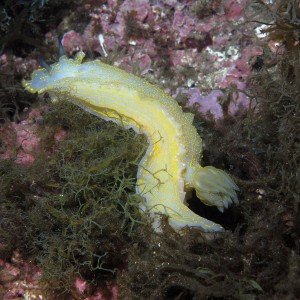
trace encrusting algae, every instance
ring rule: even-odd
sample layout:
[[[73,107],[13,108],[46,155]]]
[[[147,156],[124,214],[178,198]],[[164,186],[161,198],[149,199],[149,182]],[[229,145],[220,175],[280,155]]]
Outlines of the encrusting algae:
[[[48,92],[52,99],[66,99],[87,111],[105,120],[114,122],[126,128],[132,128],[135,132],[146,134],[149,146],[144,156],[139,163],[136,186],[136,193],[146,198],[146,204],[140,204],[140,211],[148,211],[153,219],[153,226],[156,231],[160,231],[160,214],[168,215],[169,224],[178,231],[185,226],[200,228],[205,231],[222,231],[223,227],[192,212],[185,204],[186,192],[192,189],[196,190],[197,197],[206,205],[215,206],[222,212],[232,202],[237,202],[236,192],[238,188],[229,176],[223,171],[210,166],[206,167],[200,166],[199,161],[201,159],[202,141],[193,125],[193,113],[184,113],[176,101],[157,87],[134,75],[128,73],[118,68],[103,63],[98,60],[82,63],[84,52],[79,52],[74,59],[70,59],[65,56],[61,56],[58,63],[51,65],[49,70],[43,69],[33,72],[31,80],[23,82],[24,88],[33,93],[40,93]]]

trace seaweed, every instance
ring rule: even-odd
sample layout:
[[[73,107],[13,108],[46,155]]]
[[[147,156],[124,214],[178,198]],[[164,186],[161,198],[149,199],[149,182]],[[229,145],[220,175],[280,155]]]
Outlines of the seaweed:
[[[149,299],[234,299],[299,298],[298,277],[300,273],[299,238],[299,202],[300,128],[299,82],[300,78],[299,47],[293,47],[285,54],[277,58],[277,65],[263,65],[249,78],[247,94],[255,105],[245,113],[237,117],[233,117],[226,113],[226,109],[232,100],[234,89],[227,91],[227,97],[223,103],[224,114],[225,118],[217,123],[200,120],[198,115],[195,122],[205,139],[204,158],[203,165],[212,165],[227,170],[233,174],[241,190],[239,197],[240,205],[229,209],[223,214],[224,220],[220,222],[220,216],[216,221],[230,230],[226,235],[216,236],[211,240],[206,236],[192,229],[184,236],[176,236],[166,225],[163,236],[144,233],[140,235],[139,247],[129,254],[128,264],[134,268],[118,277],[121,297]],[[205,217],[207,212],[197,204],[199,213]]]
[[[44,117],[42,149],[32,166],[27,168],[16,165],[11,161],[0,161],[0,257],[6,261],[13,261],[17,251],[25,261],[31,261],[42,268],[41,286],[46,299],[82,299],[85,295],[78,295],[73,287],[75,279],[79,277],[91,283],[86,293],[90,295],[100,287],[107,290],[106,281],[117,281],[120,299],[244,299],[299,298],[300,250],[299,240],[300,220],[299,206],[300,124],[299,86],[300,80],[299,46],[293,35],[291,40],[285,41],[288,51],[283,55],[270,58],[277,64],[260,63],[255,69],[256,73],[249,78],[247,94],[257,105],[240,116],[233,117],[226,113],[236,91],[234,85],[228,89],[222,103],[225,119],[217,122],[205,121],[196,116],[195,125],[205,140],[203,165],[212,165],[228,171],[235,177],[241,190],[239,196],[240,204],[227,210],[223,215],[215,215],[215,220],[228,230],[224,234],[205,234],[195,229],[187,229],[181,236],[168,226],[167,217],[163,217],[163,232],[159,234],[153,232],[148,219],[141,214],[138,208],[143,199],[135,193],[135,179],[138,163],[147,147],[145,138],[89,115],[67,102],[68,96],[56,103]],[[205,218],[209,213],[216,214],[192,200],[188,203]],[[67,138],[58,144],[52,141],[57,130],[66,130]],[[8,112],[9,118],[18,120],[17,109],[12,106],[12,112]],[[279,40],[279,36],[270,31],[270,37]],[[180,94],[178,101],[183,103],[187,100]],[[114,61],[116,50],[107,60]],[[272,28],[284,27],[278,21]],[[282,6],[284,12],[289,7]],[[209,10],[207,14],[215,13]]]
[[[1,215],[0,238],[2,246],[0,250],[1,257],[9,259],[17,248],[23,258],[31,259],[43,269],[42,281],[46,294],[49,289],[56,294],[70,292],[77,276],[95,284],[105,278],[114,278],[116,269],[123,266],[129,238],[136,229],[137,222],[141,226],[147,223],[142,220],[138,208],[142,198],[134,195],[137,169],[137,163],[146,149],[145,136],[136,136],[133,132],[118,127],[110,123],[106,123],[65,101],[59,101],[44,119],[45,128],[52,125],[43,136],[43,152],[36,155],[36,160],[32,166],[26,168],[19,166],[7,169],[7,164],[14,164],[9,161],[1,162],[0,183],[4,194],[1,200]],[[51,141],[57,126],[68,131],[68,138],[61,142],[57,148],[53,149],[54,145]],[[44,154],[50,151],[54,151],[50,158]],[[24,170],[21,174],[15,170]],[[14,231],[20,233],[15,235]]]
[[[21,113],[24,109],[24,108],[36,105],[38,100],[36,95],[26,93],[26,97],[24,97],[24,90],[19,81],[18,78],[19,75],[14,71],[13,66],[13,62],[9,61],[5,69],[4,70],[4,66],[0,75],[0,124],[3,124],[5,121],[10,120],[15,122],[19,122],[22,118]]]
[[[17,55],[23,57],[27,56],[33,49],[38,49],[44,53],[47,53],[49,45],[45,45],[42,41],[45,33],[54,29],[61,22],[62,16],[68,14],[68,8],[72,5],[74,1],[64,1],[63,3],[60,1],[17,1],[5,0],[0,6],[0,31],[1,35],[0,40],[0,53],[4,53],[4,50],[12,52]]]
[[[0,122],[3,123],[7,120],[18,122],[22,119],[21,113],[25,107],[29,107],[35,105],[37,101],[37,95],[23,94],[23,88],[20,83],[21,78],[25,75],[23,73],[24,65],[17,69],[18,60],[13,56],[22,57],[35,56],[39,53],[43,53],[43,57],[48,57],[51,53],[56,51],[56,46],[55,42],[46,44],[43,42],[45,33],[51,31],[56,34],[54,30],[59,22],[61,22],[62,16],[68,14],[68,8],[74,1],[39,1],[16,1],[6,0],[1,2],[0,7],[0,54],[4,54],[2,58],[4,64],[1,66],[0,83]]]
[[[32,260],[43,269],[41,281],[45,295],[50,299],[63,298],[76,293],[73,288],[74,280],[79,277],[90,282],[90,295],[99,287],[106,288],[104,282],[112,279],[118,283],[120,298],[162,299],[269,298],[275,296],[295,298],[299,297],[298,280],[299,272],[299,213],[298,202],[299,178],[297,174],[300,161],[299,140],[299,82],[300,78],[299,49],[295,49],[283,55],[275,68],[265,65],[250,78],[248,93],[256,103],[255,108],[238,117],[233,117],[225,113],[225,119],[216,124],[197,119],[195,123],[205,138],[204,163],[229,170],[238,179],[240,206],[228,209],[224,214],[222,223],[228,230],[225,234],[209,235],[194,229],[187,230],[184,235],[179,235],[169,227],[166,216],[163,220],[163,234],[156,234],[137,208],[143,199],[136,195],[134,190],[137,165],[147,146],[145,138],[85,113],[65,100],[58,101],[44,117],[43,151],[30,168],[23,168],[10,162],[1,162],[1,198],[0,223],[1,256],[9,261],[16,249],[25,260]],[[52,137],[58,129],[66,130],[68,137],[58,145],[54,144]],[[233,88],[227,94],[223,107],[225,111],[234,92]],[[201,208],[201,215],[205,217],[207,212]]]
[[[290,49],[298,45],[300,40],[300,16],[299,1],[295,0],[284,0],[266,1],[261,0],[257,1],[248,1],[248,5],[249,11],[252,10],[248,17],[249,21],[265,25],[261,32],[266,34],[271,40],[278,42],[282,42],[289,49]]]

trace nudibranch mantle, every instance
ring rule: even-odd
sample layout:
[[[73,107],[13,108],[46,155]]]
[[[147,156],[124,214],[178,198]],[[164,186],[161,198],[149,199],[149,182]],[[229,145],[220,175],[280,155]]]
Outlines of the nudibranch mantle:
[[[204,204],[217,206],[222,212],[232,202],[237,202],[236,192],[238,188],[226,173],[213,167],[202,167],[199,163],[203,146],[202,141],[193,125],[193,113],[184,113],[175,100],[159,88],[132,74],[113,66],[108,65],[98,60],[81,63],[85,53],[79,52],[74,59],[70,59],[65,56],[61,56],[58,63],[51,65],[50,70],[42,69],[34,71],[31,80],[23,82],[24,88],[33,93],[42,93],[47,92],[55,99],[67,93],[72,102],[85,110],[102,118],[134,130],[138,133],[146,134],[149,144],[146,153],[139,163],[136,187],[136,193],[141,195],[146,199],[145,204],[140,207],[141,211],[149,211],[153,221],[153,226],[156,231],[160,231],[160,214],[168,215],[169,224],[175,229],[179,230],[185,226],[198,227],[205,231],[222,231],[223,227],[192,212],[185,203],[187,191],[194,188],[198,197]]]

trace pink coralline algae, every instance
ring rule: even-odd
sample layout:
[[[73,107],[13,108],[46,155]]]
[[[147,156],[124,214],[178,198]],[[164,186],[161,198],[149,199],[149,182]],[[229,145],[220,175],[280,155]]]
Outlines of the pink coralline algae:
[[[247,1],[245,0],[227,0],[229,1],[225,1],[224,8],[228,20],[237,20],[241,18],[243,18],[246,4]]]
[[[223,92],[219,90],[214,90],[207,95],[206,96],[202,96],[200,90],[197,88],[192,88],[190,89],[182,92],[189,95],[189,101],[188,105],[191,106],[196,106],[196,107],[203,116],[208,116],[209,113],[214,119],[219,119],[223,117],[223,111],[221,106],[218,100],[220,97],[225,96]]]
[[[19,123],[14,122],[8,123],[1,127],[0,129],[2,148],[0,151],[0,159],[14,159],[16,163],[24,166],[28,166],[32,164],[35,160],[35,156],[39,150],[41,138],[40,139],[41,130],[42,130],[39,124],[43,119],[42,114],[49,109],[46,107],[36,109],[32,109],[29,113],[27,118]],[[55,143],[59,142],[65,138],[66,134],[64,130],[60,129],[54,135],[54,139]]]
[[[217,120],[224,118],[224,114],[221,103],[222,103],[222,99],[227,98],[224,92],[220,90],[214,90],[210,92],[206,95],[201,94],[200,90],[197,88],[192,88],[185,91],[180,92],[189,95],[189,99],[188,106],[196,108],[201,114],[205,118]],[[233,95],[234,100],[229,104],[228,111],[228,115],[234,116],[240,113],[249,107],[249,101],[247,97],[242,93],[237,93]]]
[[[0,258],[0,283],[1,299],[5,300],[24,299],[42,299],[42,296],[40,294],[41,289],[39,287],[38,282],[41,276],[41,269],[34,265],[29,262],[24,262],[20,257],[18,253],[15,253],[10,263],[4,261]]]
[[[236,114],[240,108],[248,108],[249,102],[243,91],[246,87],[246,79],[252,71],[251,65],[257,57],[262,55],[262,48],[251,43],[240,43],[241,35],[250,35],[247,25],[243,24],[246,0],[232,1],[212,1],[207,13],[201,16],[201,7],[192,1],[181,2],[175,1],[158,1],[153,5],[147,0],[136,0],[134,1],[109,1],[105,4],[98,6],[94,4],[85,5],[81,8],[89,12],[90,21],[81,33],[72,29],[64,34],[62,42],[68,53],[73,53],[79,50],[103,53],[103,46],[107,52],[112,51],[117,44],[120,50],[124,47],[128,51],[114,63],[130,72],[133,71],[132,62],[137,63],[143,76],[150,72],[163,83],[171,78],[164,77],[156,62],[168,62],[174,84],[186,90],[191,87],[201,89],[201,94],[199,106],[211,107],[210,109],[217,118],[222,118],[223,114],[219,111],[221,107],[216,100],[221,91],[234,84],[239,91],[233,100],[237,103],[230,106],[229,113]],[[98,34],[103,35],[104,45],[100,46]],[[193,97],[188,105],[195,103],[197,97]],[[189,91],[187,95],[194,95],[195,91]],[[183,72],[184,68],[191,70]],[[137,27],[140,31],[135,32]],[[196,8],[198,12],[193,13]],[[131,25],[127,24],[129,19]]]
[[[5,124],[4,126],[0,128],[1,134],[2,143],[4,143],[5,151],[0,154],[0,158],[5,159],[11,159],[14,157],[16,163],[24,165],[31,165],[35,159],[34,154],[38,149],[40,138],[38,135],[38,130],[39,126],[35,123],[35,119],[34,114],[37,118],[39,114],[32,111],[31,117],[19,123],[14,122]]]
[[[112,50],[116,44],[120,47],[128,43],[125,38],[126,34],[126,18],[132,11],[135,14],[130,15],[136,22],[142,26],[148,22],[153,23],[154,19],[154,15],[148,0],[142,0],[140,1],[124,1],[119,7],[117,1],[108,1],[108,4],[102,5],[98,7],[85,6],[83,9],[90,11],[91,20],[84,30],[83,34],[80,34],[72,30],[64,34],[62,43],[67,52],[71,53],[80,49],[84,51],[88,51],[91,49],[98,52],[101,50],[99,45],[98,38],[99,31],[95,32],[96,27],[102,28],[102,32],[105,33],[105,44],[108,50]],[[140,44],[144,44],[145,38],[140,39]],[[135,42],[139,42],[138,38]]]
[[[78,277],[75,281],[75,287],[83,297],[84,300],[117,300],[118,298],[118,290],[116,285],[111,283],[106,283],[106,293],[101,289],[99,289],[92,295],[84,297],[83,295],[87,293],[88,293],[89,285],[86,281]]]

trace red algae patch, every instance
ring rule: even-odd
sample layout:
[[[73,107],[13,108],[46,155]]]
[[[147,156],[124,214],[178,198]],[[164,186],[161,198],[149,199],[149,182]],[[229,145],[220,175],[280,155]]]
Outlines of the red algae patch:
[[[18,123],[14,122],[7,122],[2,126],[0,127],[1,139],[2,148],[0,152],[0,159],[12,159],[18,164],[25,166],[30,166],[35,161],[35,157],[41,149],[40,150],[41,135],[43,132],[43,128],[41,124],[43,120],[43,114],[48,111],[48,107],[41,107],[39,108],[29,109],[27,118],[22,121]],[[66,136],[66,131],[59,129],[54,135],[54,139],[55,143],[62,141]]]

